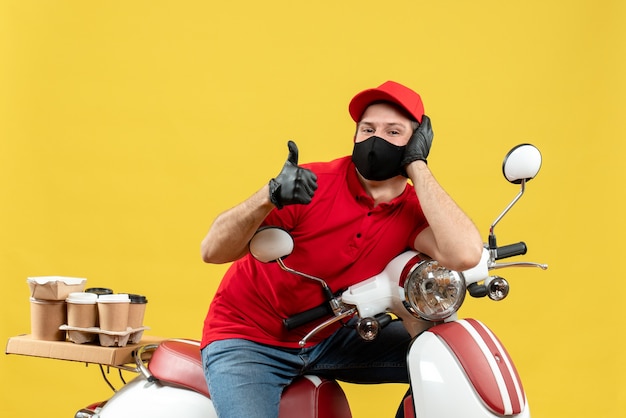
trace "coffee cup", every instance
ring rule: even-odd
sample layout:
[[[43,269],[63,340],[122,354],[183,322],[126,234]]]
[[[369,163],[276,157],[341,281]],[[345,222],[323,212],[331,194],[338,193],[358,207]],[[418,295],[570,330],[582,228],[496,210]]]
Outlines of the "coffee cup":
[[[99,295],[97,301],[100,330],[119,332],[128,330],[128,322],[130,299],[128,294],[105,294],[103,295]]]
[[[136,294],[129,294],[130,302],[129,311],[128,326],[134,329],[142,327],[143,325],[144,316],[148,300],[145,296]]]
[[[30,298],[31,314],[31,334],[32,338],[37,340],[58,341],[63,341],[67,338],[65,331],[60,330],[59,327],[65,324],[67,315],[66,304],[64,300],[59,301],[55,300],[45,300]]]
[[[86,292],[74,292],[69,294],[68,298],[66,299],[67,307],[67,313],[68,327],[86,328],[95,327],[97,322],[97,316],[98,312],[97,305],[97,301],[98,295]]]
[[[92,288],[85,289],[85,291],[83,292],[96,294],[96,296],[113,294],[113,290],[109,288],[95,287],[90,287]],[[95,326],[99,326],[99,319],[97,316]]]

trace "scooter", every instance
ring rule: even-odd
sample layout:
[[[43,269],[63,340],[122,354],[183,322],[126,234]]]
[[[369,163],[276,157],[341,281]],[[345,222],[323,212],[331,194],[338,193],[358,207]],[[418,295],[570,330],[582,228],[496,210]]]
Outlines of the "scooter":
[[[479,264],[472,269],[461,272],[450,270],[423,254],[408,250],[394,258],[381,273],[356,284],[339,293],[333,293],[324,280],[290,268],[283,259],[293,251],[294,241],[287,231],[274,227],[260,228],[249,244],[251,254],[260,262],[276,262],[284,270],[319,283],[327,296],[327,303],[284,320],[285,327],[292,329],[321,318],[329,317],[300,340],[301,347],[316,333],[334,323],[357,317],[356,331],[365,341],[377,338],[382,328],[392,321],[400,319],[413,339],[406,357],[411,389],[403,404],[405,417],[433,418],[464,417],[475,418],[498,417],[530,417],[528,402],[519,376],[511,358],[498,338],[480,321],[473,319],[459,319],[457,314],[467,294],[475,298],[488,297],[497,302],[509,294],[509,283],[498,275],[490,275],[490,271],[511,267],[536,267],[546,270],[548,265],[529,262],[497,263],[502,259],[526,254],[527,248],[524,242],[501,246],[496,242],[495,227],[525,192],[526,183],[536,176],[541,166],[542,158],[538,149],[529,143],[513,147],[505,157],[502,168],[505,177],[509,182],[520,185],[520,191],[490,226],[488,242],[485,246]],[[134,354],[138,376],[120,389],[109,400],[91,405],[77,412],[75,418],[119,418],[140,416],[163,417],[179,416],[212,418],[217,416],[210,399],[202,367],[198,341],[173,339],[140,347]],[[337,382],[316,376],[302,376],[287,387],[282,395],[279,418],[350,418],[351,414],[345,394]]]

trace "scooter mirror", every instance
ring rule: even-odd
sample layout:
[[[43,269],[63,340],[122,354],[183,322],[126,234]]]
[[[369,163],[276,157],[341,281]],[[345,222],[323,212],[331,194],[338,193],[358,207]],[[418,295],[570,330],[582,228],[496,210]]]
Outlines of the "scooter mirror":
[[[249,243],[249,251],[254,258],[262,262],[267,263],[274,261],[280,258],[288,256],[293,251],[294,243],[292,236],[288,232],[281,228],[277,227],[266,227],[258,230]]]
[[[520,184],[523,180],[528,181],[536,176],[541,166],[542,158],[540,151],[534,146],[530,144],[520,144],[511,149],[505,157],[503,163],[502,169],[505,177],[509,182],[516,184]]]

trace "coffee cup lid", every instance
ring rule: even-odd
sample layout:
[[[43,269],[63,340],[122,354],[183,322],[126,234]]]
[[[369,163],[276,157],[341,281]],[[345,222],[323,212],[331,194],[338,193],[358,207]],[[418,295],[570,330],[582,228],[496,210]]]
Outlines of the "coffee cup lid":
[[[112,294],[113,294],[113,290],[108,288],[93,287],[85,290],[85,292],[89,293],[93,293],[97,295]]]
[[[138,304],[143,304],[148,302],[146,296],[137,294],[129,294],[129,296],[131,303]]]
[[[66,299],[66,302],[70,303],[79,304],[93,304],[97,302],[98,295],[94,293],[84,292],[71,292]]]
[[[98,298],[98,303],[125,303],[130,302],[130,298],[129,298],[128,294],[106,294],[104,295],[99,295]]]

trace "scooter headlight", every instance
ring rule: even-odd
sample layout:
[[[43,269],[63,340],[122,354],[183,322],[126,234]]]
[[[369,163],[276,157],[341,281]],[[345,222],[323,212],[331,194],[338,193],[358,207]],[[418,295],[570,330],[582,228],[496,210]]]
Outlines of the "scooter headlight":
[[[466,291],[465,280],[461,273],[444,268],[435,260],[427,260],[413,266],[406,276],[404,282],[405,299],[413,315],[429,321],[440,321],[454,314],[462,305]]]

